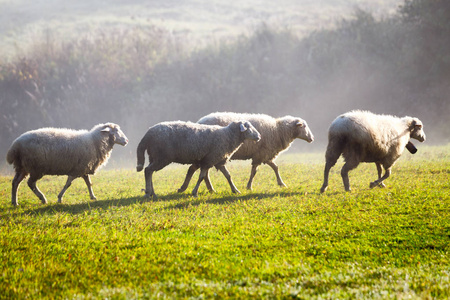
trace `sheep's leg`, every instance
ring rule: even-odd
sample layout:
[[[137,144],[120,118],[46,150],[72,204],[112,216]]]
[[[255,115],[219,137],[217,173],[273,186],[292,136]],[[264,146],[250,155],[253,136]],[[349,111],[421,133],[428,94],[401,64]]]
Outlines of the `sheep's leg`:
[[[384,176],[375,181],[370,183],[370,188],[372,188],[379,185],[383,184],[384,187],[383,181],[389,177],[391,173],[391,169],[390,167],[386,169],[385,168],[385,172]]]
[[[326,165],[325,163],[324,176],[324,181],[320,191],[321,193],[325,192],[328,186],[329,174],[330,171],[332,167],[336,164],[337,160],[338,159],[335,159],[331,160],[327,160]]]
[[[252,164],[252,167],[250,176],[249,180],[247,184],[247,188],[248,190],[252,190],[252,185],[253,179],[255,176],[257,172],[257,167],[258,169],[259,164]]]
[[[351,191],[350,186],[348,174],[348,172],[352,170],[358,166],[359,162],[356,160],[352,160],[354,159],[347,161],[344,165],[341,170],[341,174],[343,181],[344,187],[346,191]]]
[[[337,159],[336,161],[327,161],[325,165],[324,174],[324,181],[320,191],[321,193],[325,192],[328,186],[329,174],[329,173],[331,169],[336,163]]]
[[[377,170],[378,174],[378,179],[380,179],[382,175],[382,167],[380,163],[376,163]],[[385,185],[382,181],[379,185],[379,186],[384,188],[385,186]]]
[[[205,185],[206,183],[207,188],[211,194],[212,193],[215,192],[215,191],[210,181],[209,174],[209,170],[207,170],[206,176],[204,180],[205,180]]]
[[[199,178],[196,185],[193,190],[192,193],[193,196],[197,197],[198,193],[198,190],[201,183],[205,178],[208,174],[208,168],[201,168],[201,169],[200,173]]]
[[[29,188],[33,191],[36,196],[41,200],[42,204],[46,204],[47,202],[47,200],[40,190],[38,188],[36,185],[36,182],[43,176],[35,176],[31,175],[27,183],[28,183]]]
[[[328,186],[329,173],[331,169],[336,163],[342,153],[343,149],[343,144],[335,141],[331,140],[328,145],[325,157],[326,161],[324,172],[324,181],[320,191],[321,193],[325,192]]]
[[[83,176],[83,178],[88,188],[89,194],[90,194],[90,198],[91,200],[95,200],[97,199],[94,194],[92,188],[92,183],[90,179],[90,176],[87,174]]]
[[[62,203],[62,200],[63,196],[68,188],[70,187],[72,182],[76,177],[70,176],[68,176],[67,180],[65,185],[61,191],[58,196],[58,203]]]
[[[231,176],[229,172],[225,166],[226,165],[223,165],[218,167],[219,171],[220,170],[227,180],[230,186],[232,192],[235,193],[239,194],[240,192],[236,187],[233,182],[231,178]]]
[[[185,178],[184,182],[180,188],[178,190],[179,193],[184,192],[187,188],[192,177],[195,172],[200,166],[196,164],[192,164],[189,168]]]
[[[283,181],[279,173],[278,168],[278,166],[273,162],[271,161],[266,163],[272,168],[275,173],[277,180],[279,186],[283,187],[287,187],[285,183]]]
[[[12,192],[11,197],[12,205],[18,206],[17,197],[17,191],[20,184],[23,180],[28,174],[26,172],[22,171],[20,172],[16,172],[15,176],[12,182]]]
[[[157,196],[154,191],[152,180],[152,175],[154,171],[149,166],[145,168],[145,187],[146,185],[145,192],[145,197],[149,198],[152,197],[156,199],[157,197]]]
[[[145,182],[146,186],[145,193],[145,197],[149,198],[152,197],[156,200],[157,196],[154,191],[152,179],[152,173],[162,169],[169,164],[170,164],[170,162],[162,161],[152,161],[145,169]]]

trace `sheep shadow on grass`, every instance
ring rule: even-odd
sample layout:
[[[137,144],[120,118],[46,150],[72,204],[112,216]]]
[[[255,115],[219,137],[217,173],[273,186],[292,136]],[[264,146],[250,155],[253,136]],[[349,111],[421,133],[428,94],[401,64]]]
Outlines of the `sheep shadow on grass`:
[[[283,191],[277,192],[258,193],[240,194],[222,194],[218,193],[212,194],[205,192],[198,197],[194,197],[190,194],[173,193],[160,196],[156,199],[148,198],[141,196],[132,197],[81,202],[72,204],[64,203],[50,203],[46,205],[37,204],[29,207],[18,213],[28,215],[32,214],[39,215],[44,215],[62,213],[68,213],[74,215],[81,214],[87,211],[99,209],[107,210],[113,208],[124,207],[137,204],[143,205],[147,203],[166,202],[176,201],[176,203],[170,204],[165,207],[164,210],[179,209],[184,209],[190,206],[198,206],[201,204],[213,204],[222,205],[240,201],[247,201],[251,199],[259,199],[259,200],[278,197],[287,197],[301,195],[303,192]],[[10,219],[12,214],[11,211],[17,209],[13,207],[5,206],[0,209],[0,219]]]
[[[181,202],[168,206],[164,208],[168,210],[173,209],[184,209],[190,206],[198,206],[205,203],[208,204],[217,204],[219,205],[228,204],[240,201],[247,201],[251,199],[256,199],[261,200],[269,198],[282,197],[282,198],[287,197],[303,194],[298,192],[281,191],[279,192],[257,193],[241,194],[236,195],[234,194],[223,194],[225,195],[216,194],[218,197],[209,198],[205,199],[204,197],[194,198],[188,194],[185,201]],[[209,195],[214,195],[213,193]]]
[[[51,203],[44,205],[37,203],[34,205],[28,206],[19,214],[24,214],[28,215],[32,214],[41,215],[45,214],[68,213],[74,215],[80,214],[88,211],[98,209],[102,209],[106,210],[112,207],[123,207],[132,205],[145,203],[147,200],[141,197],[131,197],[127,198],[122,198],[102,200],[90,201],[72,204],[66,203]],[[11,217],[11,211],[17,208],[8,206],[0,208],[0,219],[9,218]]]

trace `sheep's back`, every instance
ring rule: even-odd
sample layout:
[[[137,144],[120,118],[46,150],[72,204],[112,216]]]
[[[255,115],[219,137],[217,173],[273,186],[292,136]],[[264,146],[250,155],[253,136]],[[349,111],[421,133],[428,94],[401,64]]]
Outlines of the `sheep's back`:
[[[185,164],[197,163],[201,161],[207,156],[211,154],[221,144],[220,139],[220,134],[218,134],[218,129],[224,129],[219,126],[210,126],[192,123],[161,123],[150,128],[147,134],[148,153],[151,159],[156,159]]]
[[[369,112],[360,112],[352,112],[342,115],[335,120],[330,127],[330,134],[336,133],[337,134],[341,133],[352,136],[355,141],[365,142],[370,138],[375,140],[383,144],[387,144],[400,135],[404,128],[400,118],[387,115],[376,115]]]
[[[345,142],[351,148],[359,150],[366,161],[376,161],[391,153],[402,153],[401,145],[404,141],[401,137],[404,130],[404,126],[399,118],[387,115],[376,115],[369,112],[355,111],[339,116],[331,125],[329,131],[329,139],[339,139]]]
[[[246,140],[238,150],[233,154],[232,159],[237,160],[244,160],[251,159],[256,155],[265,155],[274,156],[275,154],[270,153],[272,148],[268,145],[273,139],[276,132],[276,119],[267,115],[261,114],[230,113],[229,113],[212,113],[200,119],[197,123],[204,124],[226,126],[232,122],[245,120],[251,123],[261,135],[261,139],[257,144],[254,141]]]
[[[85,137],[86,132],[79,132],[70,130],[50,129],[42,129],[28,132],[19,137],[14,143],[20,159],[22,167],[29,172],[33,172],[45,175],[67,175],[78,176],[92,172],[92,156],[93,146],[91,141]]]

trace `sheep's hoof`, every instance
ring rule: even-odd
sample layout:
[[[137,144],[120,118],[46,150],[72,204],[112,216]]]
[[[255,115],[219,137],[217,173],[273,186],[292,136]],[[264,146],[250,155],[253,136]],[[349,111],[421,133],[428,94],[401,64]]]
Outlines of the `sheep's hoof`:
[[[373,187],[379,186],[380,188],[384,188],[386,187],[384,183],[383,182],[379,182],[379,183],[375,181],[370,183],[370,188],[375,188]]]
[[[379,185],[379,183],[375,181],[370,183],[370,188],[373,188]]]
[[[183,193],[186,189],[187,188],[180,188],[176,191],[179,193]]]
[[[279,183],[277,184],[281,187],[287,187],[287,185],[286,184],[282,182],[283,183]]]
[[[141,189],[141,191],[145,193],[144,197],[146,198],[150,198],[154,197],[155,198],[157,197],[155,193],[153,192],[149,192],[145,189]]]
[[[145,194],[145,196],[143,196],[147,199],[152,200],[157,200],[157,195],[153,193],[154,194]]]
[[[328,187],[327,186],[323,186],[322,188],[321,186],[320,192],[323,193],[326,191]]]

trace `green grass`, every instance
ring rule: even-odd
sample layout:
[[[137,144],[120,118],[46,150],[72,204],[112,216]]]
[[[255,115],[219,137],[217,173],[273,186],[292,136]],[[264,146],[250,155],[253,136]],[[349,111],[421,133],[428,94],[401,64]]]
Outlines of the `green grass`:
[[[64,183],[63,177],[45,177],[38,184],[51,204],[41,205],[24,182],[19,189],[19,208],[10,205],[10,177],[0,177],[0,298],[128,299],[133,298],[282,298],[345,299],[378,298],[387,299],[450,298],[450,263],[449,259],[450,229],[450,145],[430,147],[421,146],[415,156],[405,153],[394,168],[385,188],[368,189],[369,183],[377,176],[374,164],[363,164],[349,174],[353,192],[344,192],[339,172],[342,162],[332,169],[329,190],[323,196],[318,192],[322,182],[323,154],[284,154],[278,159],[280,170],[288,188],[279,188],[270,167],[262,165],[255,179],[253,192],[244,189],[250,170],[249,162],[232,163],[229,170],[242,194],[232,195],[222,175],[213,170],[211,180],[217,192],[210,195],[203,184],[198,198],[175,193],[183,179],[187,166],[171,166],[157,173],[154,179],[155,189],[160,198],[156,201],[146,201],[141,190],[144,186],[143,174],[130,170],[101,170],[93,179],[97,201],[90,201],[83,181],[78,178],[67,192],[62,204],[56,204],[57,195]]]

